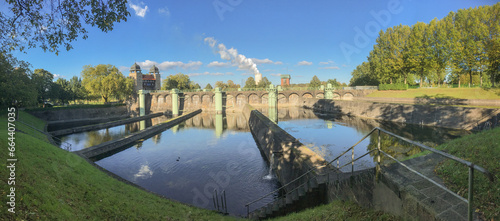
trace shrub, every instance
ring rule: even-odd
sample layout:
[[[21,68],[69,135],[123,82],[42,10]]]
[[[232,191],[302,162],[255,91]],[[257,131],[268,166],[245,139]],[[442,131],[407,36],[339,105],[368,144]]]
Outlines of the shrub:
[[[407,90],[408,88],[408,84],[398,83],[394,84],[380,84],[379,86],[379,90]]]

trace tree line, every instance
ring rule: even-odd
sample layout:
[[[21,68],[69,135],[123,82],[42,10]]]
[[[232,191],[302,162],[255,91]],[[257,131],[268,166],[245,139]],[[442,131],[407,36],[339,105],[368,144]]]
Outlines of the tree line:
[[[399,83],[439,85],[445,83],[462,84],[488,86],[493,86],[500,81],[500,77],[498,73],[500,69],[500,2],[492,6],[483,6],[475,8],[461,9],[456,12],[451,12],[445,17],[441,19],[435,18],[428,23],[418,22],[412,26],[400,25],[381,30],[375,44],[369,54],[368,60],[359,65],[351,73],[352,77],[350,81],[350,86],[363,85],[371,85]]]

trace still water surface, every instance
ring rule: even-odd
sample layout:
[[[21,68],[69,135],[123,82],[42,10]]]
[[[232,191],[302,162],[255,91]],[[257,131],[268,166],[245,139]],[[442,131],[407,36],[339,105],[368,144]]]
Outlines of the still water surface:
[[[217,115],[208,113],[202,113],[178,125],[111,156],[95,161],[98,165],[140,186],[174,200],[213,210],[213,192],[215,188],[220,192],[225,189],[229,213],[236,215],[246,215],[245,204],[280,187],[267,163],[260,153],[252,137],[245,118],[240,114]],[[333,159],[363,137],[374,127],[381,127],[397,134],[430,146],[434,146],[468,133],[463,131],[408,125],[342,116],[323,114],[300,108],[282,108],[275,115],[278,119],[278,125],[327,160]],[[75,150],[80,149],[125,136],[140,129],[140,125],[136,123],[102,130],[70,135],[61,137],[66,142],[71,142]],[[382,136],[382,148],[400,159],[421,151],[387,136]],[[377,136],[373,135],[359,144],[355,149],[355,157],[360,156],[377,145]],[[373,166],[374,156],[367,156],[355,165],[355,170]],[[272,201],[273,195],[251,207],[255,209]],[[165,120],[165,118],[156,118],[145,124],[149,127]],[[351,153],[341,159],[341,165],[351,159]],[[264,115],[269,115],[270,111],[263,108]],[[343,171],[350,171],[350,166],[343,169]],[[382,161],[389,161],[384,157]]]

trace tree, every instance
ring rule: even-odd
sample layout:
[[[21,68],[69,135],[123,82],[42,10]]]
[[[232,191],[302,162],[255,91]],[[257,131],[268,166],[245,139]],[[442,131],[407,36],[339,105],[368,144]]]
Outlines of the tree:
[[[28,48],[32,48],[38,46],[44,50],[48,50],[58,54],[60,45],[64,45],[67,51],[73,47],[69,44],[80,36],[84,39],[88,37],[85,25],[96,26],[102,31],[107,32],[113,30],[114,24],[116,22],[126,21],[130,14],[127,10],[127,0],[105,0],[101,1],[87,0],[75,1],[77,0],[61,0],[59,1],[51,0],[29,1],[6,1],[8,8],[0,13],[0,52],[6,52],[14,50],[18,50],[22,51]]]
[[[29,63],[22,61],[18,60],[10,54],[0,53],[0,106],[5,106],[17,103],[17,105],[25,107],[37,104],[37,91],[33,80],[29,78],[31,72],[29,68]]]
[[[228,80],[227,83],[227,88],[238,88],[241,86],[236,84],[231,80]]]
[[[214,88],[208,83],[204,89],[211,90]]]
[[[87,93],[88,93],[82,85],[82,80],[76,76],[73,76],[69,81],[69,85],[71,92],[71,96],[73,96],[69,99],[74,101],[78,99],[84,99],[87,97]]]
[[[425,79],[428,75],[429,69],[431,69],[432,53],[429,53],[432,48],[432,39],[429,31],[426,33],[427,24],[422,22],[418,22],[412,26],[411,33],[409,37],[408,47],[409,53],[409,57],[408,61],[413,72],[417,74],[420,78],[420,87],[422,87]]]
[[[317,76],[315,74],[310,82],[309,87],[312,88],[317,88],[321,86],[321,82]]]
[[[201,86],[197,83],[191,82],[190,84],[190,88],[193,89],[201,89]]]
[[[221,88],[219,89],[223,90],[225,89],[229,86],[226,84],[222,81],[217,81],[215,84],[215,86]]]
[[[173,89],[186,90],[191,89],[191,81],[188,75],[181,73],[179,73],[175,75],[169,75],[163,82],[162,90],[169,90]]]
[[[253,77],[250,77],[246,80],[244,88],[246,88],[251,89],[256,87],[256,83]]]
[[[338,79],[335,79],[331,80],[333,79],[328,79],[326,83],[329,84],[331,84],[333,88],[334,87],[340,87],[342,84],[341,83],[336,80]]]
[[[106,104],[110,97],[120,98],[128,96],[132,93],[133,87],[133,82],[130,78],[125,78],[117,68],[112,65],[108,65],[100,64],[96,66],[86,65],[82,72],[82,84],[88,92],[92,95],[101,97]]]
[[[35,90],[36,88],[38,96],[37,99],[38,103],[43,103],[48,100],[51,96],[51,92],[53,83],[53,74],[46,70],[42,69],[35,69],[35,70],[32,76],[32,79],[35,85]]]
[[[356,69],[351,72],[352,77],[349,83],[349,86],[354,86],[379,85],[380,83],[377,79],[375,75],[372,74],[370,67],[370,63],[368,62],[363,62],[362,64],[357,66]]]
[[[59,100],[63,105],[73,97],[69,82],[69,81],[66,80],[62,78],[58,78],[54,84],[53,82],[51,94],[51,98],[55,100]]]
[[[258,83],[257,88],[266,88],[270,85],[273,84],[266,78],[268,77],[263,77],[261,81]]]

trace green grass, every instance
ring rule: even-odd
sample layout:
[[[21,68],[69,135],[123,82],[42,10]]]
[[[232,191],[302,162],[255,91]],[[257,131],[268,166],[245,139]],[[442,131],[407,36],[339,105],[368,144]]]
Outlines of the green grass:
[[[465,99],[489,99],[493,100],[496,99],[500,99],[500,89],[493,89],[471,88],[422,88],[418,89],[410,89],[403,91],[376,91],[366,96],[367,97],[380,97],[403,98],[420,98],[424,97],[433,98],[442,98]]]
[[[498,220],[500,217],[500,158],[500,126],[494,129],[462,137],[451,141],[438,147],[449,153],[456,156],[474,163],[488,170],[493,174],[495,181],[491,182],[481,173],[476,170],[474,180],[474,205],[480,213],[483,213],[486,220]],[[465,198],[467,198],[468,176],[468,168],[451,160],[446,160],[443,164],[439,165],[436,169],[437,174],[441,176],[449,188]]]
[[[286,216],[274,219],[278,221],[283,220],[289,221],[290,220],[303,220],[312,221],[335,220],[351,220],[355,221],[360,220],[400,220],[395,217],[391,215],[379,211],[369,210],[363,208],[356,204],[352,202],[348,202],[334,201],[332,203],[305,210],[299,213],[293,213]]]
[[[18,131],[15,135],[16,149],[16,194],[16,215],[7,212],[6,204],[9,185],[6,182],[8,175],[6,168],[7,150],[7,118],[3,114],[0,118],[0,142],[1,174],[0,191],[3,197],[0,215],[0,220],[29,220],[33,219],[52,220],[170,220],[234,220],[235,218],[220,215],[211,211],[197,208],[168,200],[121,182],[107,175],[79,157],[24,133]],[[33,125],[42,130],[45,123],[25,113],[20,112],[20,119]],[[15,126],[23,130],[27,129],[18,122]],[[34,130],[35,136],[43,135]]]
[[[237,220],[235,217],[223,216],[214,212],[171,201],[119,181],[99,170],[81,158],[73,154],[47,143],[45,135],[38,130],[44,130],[45,122],[20,110],[18,120],[28,123],[38,129],[36,130],[17,122],[15,127],[20,130],[15,133],[16,151],[16,198],[16,214],[8,213],[6,205],[1,207],[0,220],[93,220]],[[310,220],[313,215],[317,221],[323,218],[345,220],[373,219],[382,220],[395,220],[392,216],[362,208],[353,203],[336,201],[332,203],[289,216],[283,217],[284,220]],[[1,170],[0,192],[3,206],[7,201],[10,186],[6,183],[8,175],[6,168],[7,148],[7,124],[6,111],[0,114],[0,134],[0,146]]]

